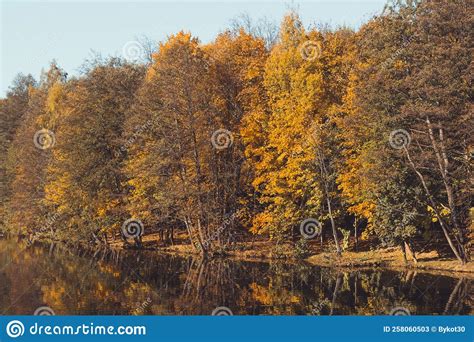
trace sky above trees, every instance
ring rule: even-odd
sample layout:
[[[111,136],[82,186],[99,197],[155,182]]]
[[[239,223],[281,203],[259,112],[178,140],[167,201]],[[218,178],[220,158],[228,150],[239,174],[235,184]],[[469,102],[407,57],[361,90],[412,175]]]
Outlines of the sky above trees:
[[[1,15],[0,26],[2,38],[0,42],[0,96],[4,96],[15,75],[20,72],[38,77],[42,68],[47,68],[53,58],[71,75],[77,74],[77,70],[86,58],[90,58],[95,51],[104,55],[121,55],[123,45],[137,37],[145,35],[156,41],[163,41],[169,35],[184,29],[189,31],[203,42],[208,43],[220,32],[227,28],[232,19],[243,13],[247,13],[254,19],[265,17],[279,25],[283,15],[290,8],[298,9],[304,24],[327,23],[336,26],[345,24],[356,29],[373,15],[382,11],[385,0],[319,0],[290,2],[286,1],[226,1],[208,2],[192,0],[175,2],[169,1],[103,1],[99,3],[88,1],[67,1],[58,2],[30,1],[2,1],[0,8]]]

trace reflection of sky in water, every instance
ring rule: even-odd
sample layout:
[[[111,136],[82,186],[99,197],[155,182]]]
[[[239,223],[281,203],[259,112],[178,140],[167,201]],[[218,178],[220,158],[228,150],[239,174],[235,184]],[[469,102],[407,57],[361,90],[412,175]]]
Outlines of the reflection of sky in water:
[[[22,250],[14,243],[0,240],[0,314],[32,314],[38,307],[47,306],[53,309],[56,314],[145,314],[168,315],[209,314],[218,307],[228,307],[234,314],[307,315],[365,315],[388,314],[395,308],[405,308],[413,315],[447,314],[472,314],[472,304],[469,298],[471,280],[454,278],[410,271],[401,272],[374,270],[365,270],[345,272],[299,264],[235,262],[227,260],[202,260],[158,255],[150,253],[124,253],[120,255],[98,252],[94,258],[82,256],[83,252],[35,247]]]

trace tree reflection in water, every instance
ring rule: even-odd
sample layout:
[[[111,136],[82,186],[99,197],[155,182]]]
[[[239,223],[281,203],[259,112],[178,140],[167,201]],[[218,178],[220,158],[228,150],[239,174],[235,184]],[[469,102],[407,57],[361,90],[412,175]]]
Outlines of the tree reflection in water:
[[[234,314],[243,315],[365,315],[388,314],[394,307],[403,307],[415,315],[446,314],[472,314],[473,300],[471,293],[472,280],[425,273],[410,270],[399,272],[380,269],[355,270],[347,271],[311,266],[302,262],[247,262],[224,259],[202,259],[164,255],[148,252],[131,252],[99,250],[92,253],[79,249],[68,249],[58,246],[18,246],[18,242],[0,241],[0,309],[2,314],[32,314],[37,307],[50,306],[56,314],[101,315],[109,314],[184,315],[202,314],[209,315],[217,307],[228,307]]]

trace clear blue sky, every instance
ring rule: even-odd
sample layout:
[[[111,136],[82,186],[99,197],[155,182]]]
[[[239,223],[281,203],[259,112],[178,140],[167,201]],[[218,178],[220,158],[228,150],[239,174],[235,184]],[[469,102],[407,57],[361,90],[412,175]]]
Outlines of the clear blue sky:
[[[77,70],[86,58],[90,57],[92,49],[104,55],[120,55],[124,44],[138,37],[144,35],[158,41],[166,39],[168,35],[183,29],[200,38],[202,42],[208,42],[228,26],[231,19],[244,12],[257,19],[264,16],[279,23],[288,8],[298,8],[303,21],[306,26],[313,23],[328,23],[335,26],[344,25],[356,28],[372,16],[381,12],[386,0],[335,0],[291,1],[258,1],[238,0],[202,1],[198,0],[176,1],[164,1],[152,0],[135,2],[131,1],[55,1],[57,2],[15,0],[11,1],[1,0],[1,10],[0,97],[4,96],[7,89],[18,72],[29,73],[38,78],[42,68],[46,68],[52,59],[56,59],[60,66],[71,75],[78,74]]]

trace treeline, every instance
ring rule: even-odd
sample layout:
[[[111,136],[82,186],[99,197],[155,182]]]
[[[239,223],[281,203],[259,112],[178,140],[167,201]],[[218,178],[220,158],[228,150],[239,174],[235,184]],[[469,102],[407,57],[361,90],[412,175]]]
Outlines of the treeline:
[[[395,1],[356,32],[349,29],[305,28],[295,12],[284,17],[276,41],[264,39],[259,31],[241,26],[220,34],[212,43],[204,45],[189,33],[180,32],[159,44],[149,63],[133,63],[117,57],[90,62],[79,77],[70,78],[55,62],[37,83],[31,76],[19,76],[0,104],[0,174],[1,228],[6,234],[33,237],[44,237],[76,243],[102,244],[120,232],[125,241],[132,237],[140,247],[143,234],[159,230],[163,239],[172,238],[172,229],[182,229],[197,252],[207,254],[243,238],[245,232],[266,236],[277,245],[294,242],[298,247],[320,234],[330,235],[337,254],[349,247],[349,237],[368,239],[373,243],[411,248],[414,239],[441,251],[446,250],[464,264],[468,259],[472,232],[469,211],[472,204],[473,112],[473,58],[474,4],[472,0]]]

